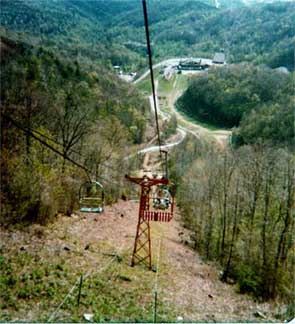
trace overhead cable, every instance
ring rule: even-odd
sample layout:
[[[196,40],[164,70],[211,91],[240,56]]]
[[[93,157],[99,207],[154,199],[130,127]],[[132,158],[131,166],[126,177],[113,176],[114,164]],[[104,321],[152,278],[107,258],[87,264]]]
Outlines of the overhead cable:
[[[41,139],[37,136],[29,129],[22,126],[9,116],[6,114],[2,114],[4,118],[5,118],[10,121],[13,125],[39,142],[43,145],[70,162],[76,166],[80,168],[86,172],[88,178],[91,180],[89,174],[91,174],[90,170],[89,170],[83,165],[75,161],[49,144]]]
[[[156,125],[157,133],[160,156],[162,156],[161,151],[161,144],[160,133],[158,117],[157,106],[156,95],[155,91],[154,76],[153,72],[152,55],[150,43],[149,30],[148,16],[147,11],[146,0],[142,0],[144,18],[146,37],[147,45],[147,49],[149,61],[149,65],[151,80],[152,87],[152,91],[154,106]]]

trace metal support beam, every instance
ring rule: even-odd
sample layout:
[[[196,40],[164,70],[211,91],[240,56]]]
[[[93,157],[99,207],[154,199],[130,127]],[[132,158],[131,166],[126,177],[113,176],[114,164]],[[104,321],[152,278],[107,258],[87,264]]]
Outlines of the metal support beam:
[[[154,178],[150,178],[146,176],[138,178],[127,176],[126,177],[128,180],[137,184],[141,186],[141,196],[140,201],[138,221],[135,240],[133,252],[131,262],[131,266],[135,266],[135,265],[143,262],[147,265],[150,270],[152,269],[152,261],[151,244],[150,221],[145,219],[145,212],[150,210],[150,197],[151,187],[157,185],[168,185],[168,179],[164,178],[160,179]]]

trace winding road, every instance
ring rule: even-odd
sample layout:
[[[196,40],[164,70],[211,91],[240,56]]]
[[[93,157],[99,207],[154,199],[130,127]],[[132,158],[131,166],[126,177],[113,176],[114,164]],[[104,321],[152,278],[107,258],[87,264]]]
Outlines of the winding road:
[[[177,90],[176,84],[177,80],[176,79],[173,85],[173,90],[168,96],[168,104],[169,112],[165,112],[161,110],[161,106],[157,95],[159,82],[158,78],[155,82],[157,107],[159,116],[164,120],[170,119],[172,115],[176,115],[178,123],[177,132],[178,130],[179,135],[176,140],[172,143],[165,144],[161,146],[161,149],[169,149],[175,146],[180,144],[184,139],[188,133],[198,138],[212,138],[218,143],[220,147],[225,148],[227,144],[229,136],[231,135],[231,131],[225,130],[210,130],[196,123],[189,120],[183,115],[177,111],[174,104],[178,98],[182,93],[181,91]],[[180,60],[189,59],[187,58],[172,58],[160,62],[152,66],[154,69],[160,67],[168,65],[177,65]],[[136,153],[140,154],[149,153],[159,150],[158,145],[153,145],[140,150]],[[137,84],[149,75],[150,71],[147,70],[136,80],[132,84]],[[151,110],[154,114],[154,107],[153,96],[150,94],[149,99]],[[212,61],[207,59],[202,59],[203,63],[205,60],[208,65],[212,64]]]
[[[185,130],[178,127],[177,131],[180,133],[181,137],[178,141],[171,143],[163,145],[160,148],[164,150],[168,149],[180,144],[184,139],[185,138],[187,133]],[[145,148],[139,151],[138,150],[138,154],[141,154],[153,152],[159,150],[159,146],[157,145],[158,146],[153,146]]]
[[[178,126],[177,131],[180,135],[180,139],[172,143],[165,144],[161,146],[161,149],[166,150],[173,147],[178,145],[183,141],[187,134],[187,132],[185,128]],[[156,104],[158,109],[158,113],[160,117],[161,116],[163,120],[167,120],[172,116],[167,113],[164,113],[160,108],[160,107],[157,94],[158,85],[158,81],[157,79],[155,83],[156,97]],[[148,147],[138,151],[138,154],[150,153],[151,152],[159,150],[159,146],[155,144],[155,146]],[[154,102],[152,94],[151,96],[150,94],[149,99],[151,110],[154,114]]]

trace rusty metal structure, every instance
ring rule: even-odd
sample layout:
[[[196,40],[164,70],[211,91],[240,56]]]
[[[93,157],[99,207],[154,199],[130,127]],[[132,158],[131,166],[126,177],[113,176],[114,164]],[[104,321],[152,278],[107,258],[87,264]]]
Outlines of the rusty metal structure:
[[[151,178],[146,175],[140,178],[138,177],[125,176],[128,180],[141,186],[141,192],[137,227],[135,240],[131,263],[131,266],[141,263],[145,263],[149,269],[152,269],[151,237],[150,226],[150,221],[166,222],[170,222],[173,216],[174,202],[174,195],[171,196],[171,202],[170,200],[168,210],[156,209],[154,203],[155,199],[161,199],[161,197],[156,197],[152,195],[152,191],[153,187],[165,186],[168,185],[169,181],[167,178]]]

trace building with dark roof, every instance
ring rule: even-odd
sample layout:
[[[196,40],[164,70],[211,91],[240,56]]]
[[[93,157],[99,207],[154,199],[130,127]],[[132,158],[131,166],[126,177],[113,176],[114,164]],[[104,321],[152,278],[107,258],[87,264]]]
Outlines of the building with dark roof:
[[[200,70],[202,69],[201,64],[201,59],[187,59],[185,60],[181,60],[178,66],[177,65],[178,70]]]

